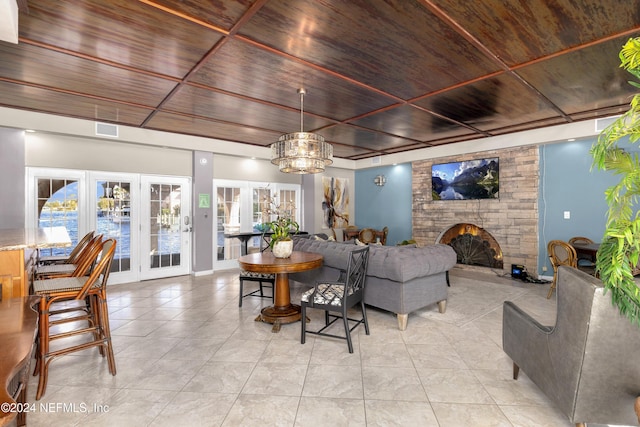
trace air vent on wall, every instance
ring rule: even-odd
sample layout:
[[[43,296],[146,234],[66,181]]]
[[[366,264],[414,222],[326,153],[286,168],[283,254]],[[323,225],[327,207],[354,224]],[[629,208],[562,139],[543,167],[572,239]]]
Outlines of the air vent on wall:
[[[118,136],[118,127],[117,125],[102,123],[98,123],[97,121],[96,126],[96,135],[99,136],[113,137],[117,138]]]
[[[377,156],[372,158],[371,159],[371,164],[373,165],[377,165],[381,164],[381,156]]]
[[[602,132],[605,128],[611,124],[621,116],[611,116],[613,117],[609,117],[595,120],[595,131],[598,133]]]

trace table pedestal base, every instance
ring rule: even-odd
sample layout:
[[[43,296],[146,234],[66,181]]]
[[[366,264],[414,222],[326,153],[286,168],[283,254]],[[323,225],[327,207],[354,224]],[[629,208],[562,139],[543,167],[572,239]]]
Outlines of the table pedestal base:
[[[260,315],[254,320],[269,323],[273,324],[272,332],[275,333],[279,332],[281,323],[282,324],[292,323],[301,320],[301,306],[294,304],[289,304],[288,306],[282,307],[272,306],[263,308]]]

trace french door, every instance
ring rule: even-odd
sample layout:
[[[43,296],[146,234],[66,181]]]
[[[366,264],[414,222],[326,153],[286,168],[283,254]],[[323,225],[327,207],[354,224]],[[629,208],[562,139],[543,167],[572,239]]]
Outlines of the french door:
[[[139,175],[135,174],[96,172],[88,172],[89,201],[90,229],[95,230],[96,234],[102,234],[105,239],[113,237],[116,241],[116,252],[111,266],[110,283],[124,283],[138,280],[139,264],[139,208],[140,204]]]
[[[254,232],[258,234],[246,242],[246,248],[249,253],[264,249],[265,243],[260,235],[260,224],[277,219],[277,215],[288,215],[300,223],[300,214],[301,190],[300,185],[229,180],[214,180],[214,193],[216,197],[216,221],[217,227],[214,238],[215,246],[214,259],[215,269],[221,269],[238,268],[237,259],[243,251],[240,240],[230,235],[240,232]]]
[[[190,205],[191,203],[190,180],[186,178],[153,176],[141,176],[141,236],[141,265],[140,280],[190,274],[191,246]]]
[[[116,251],[111,269],[110,284],[123,283],[155,278],[190,274],[191,236],[188,225],[190,213],[190,179],[183,177],[160,177],[121,173],[35,168],[27,168],[28,184],[27,217],[28,226],[38,228],[65,226],[70,236],[73,247],[83,235],[92,230],[106,238],[115,238],[117,242]],[[55,255],[67,255],[72,248],[56,248],[49,251]]]

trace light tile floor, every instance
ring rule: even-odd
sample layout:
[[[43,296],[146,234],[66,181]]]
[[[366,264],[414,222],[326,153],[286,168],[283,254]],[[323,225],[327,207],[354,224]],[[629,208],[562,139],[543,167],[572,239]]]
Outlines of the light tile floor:
[[[371,307],[368,312],[371,334],[367,337],[362,326],[355,330],[353,355],[348,353],[345,341],[311,336],[300,345],[300,323],[283,325],[280,333],[271,333],[271,325],[254,321],[261,308],[271,301],[248,297],[239,309],[237,271],[227,271],[200,277],[185,276],[109,287],[109,309],[118,373],[112,377],[96,348],[52,361],[47,392],[40,401],[35,402],[36,376],[29,385],[29,400],[35,412],[28,414],[28,426],[314,426],[437,426],[441,427],[480,426],[562,427],[572,425],[522,372],[517,382],[512,379],[512,363],[501,349],[502,300],[509,298],[544,321],[553,322],[555,300],[546,300],[547,285],[527,284],[499,276],[453,269],[447,314],[439,314],[435,305],[410,315],[407,331],[399,331],[394,315]],[[299,301],[304,285],[292,284],[292,301]],[[321,313],[310,309],[311,326],[321,323]]]

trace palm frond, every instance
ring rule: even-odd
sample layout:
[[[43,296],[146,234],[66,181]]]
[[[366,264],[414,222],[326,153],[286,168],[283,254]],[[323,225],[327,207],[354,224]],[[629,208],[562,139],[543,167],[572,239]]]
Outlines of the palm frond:
[[[616,305],[621,313],[629,318],[631,322],[640,326],[640,288],[636,285],[633,274],[640,258],[640,216],[638,210],[638,198],[640,194],[640,161],[637,154],[631,154],[618,146],[618,141],[628,136],[630,143],[636,143],[640,138],[640,93],[632,98],[629,110],[603,130],[591,149],[593,160],[592,168],[609,171],[620,178],[619,182],[606,190],[605,199],[609,207],[604,236],[597,254],[596,269],[605,287],[605,292],[611,292],[612,303]],[[640,79],[640,38],[632,38],[622,48],[619,55],[621,62],[620,67],[626,69],[634,78]],[[635,87],[640,87],[638,82],[629,82]]]

